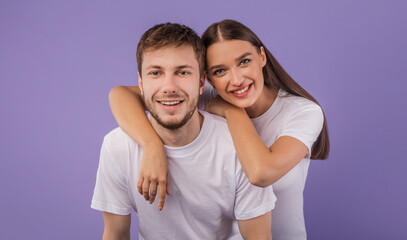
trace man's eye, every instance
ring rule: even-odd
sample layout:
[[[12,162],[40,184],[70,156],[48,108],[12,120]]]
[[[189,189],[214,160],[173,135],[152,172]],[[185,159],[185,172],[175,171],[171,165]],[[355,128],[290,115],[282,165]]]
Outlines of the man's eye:
[[[159,75],[159,72],[157,71],[153,71],[149,73],[150,75],[157,76]]]
[[[177,73],[180,75],[187,75],[190,73],[186,71],[181,71]]]
[[[214,75],[218,75],[224,72],[224,69],[218,69],[214,71],[213,74]]]
[[[243,59],[240,63],[240,65],[243,65],[248,63],[252,60],[248,59]]]

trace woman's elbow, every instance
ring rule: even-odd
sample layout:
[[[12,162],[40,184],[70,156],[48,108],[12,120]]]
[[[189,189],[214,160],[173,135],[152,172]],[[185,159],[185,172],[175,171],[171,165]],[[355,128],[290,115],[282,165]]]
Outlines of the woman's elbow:
[[[118,86],[117,86],[111,89],[108,96],[109,97],[109,101],[110,100],[116,96],[118,94],[126,89],[126,86],[120,85]]]
[[[248,174],[247,176],[251,184],[256,186],[259,187],[264,188],[269,186],[275,182],[275,179],[272,178],[272,174],[270,174],[270,171],[264,169],[260,169],[258,170]]]

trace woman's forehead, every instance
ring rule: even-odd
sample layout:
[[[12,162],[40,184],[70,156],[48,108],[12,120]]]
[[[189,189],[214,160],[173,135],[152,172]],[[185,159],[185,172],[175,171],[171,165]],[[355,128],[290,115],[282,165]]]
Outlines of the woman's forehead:
[[[252,53],[257,52],[256,49],[250,42],[242,40],[222,40],[210,45],[207,49],[207,59],[208,65],[213,65],[220,64],[220,62],[229,61],[234,61],[241,56],[246,53]]]

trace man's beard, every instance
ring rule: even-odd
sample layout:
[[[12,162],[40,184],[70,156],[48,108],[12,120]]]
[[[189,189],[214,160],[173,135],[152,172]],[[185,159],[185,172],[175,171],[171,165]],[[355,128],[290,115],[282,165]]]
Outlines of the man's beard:
[[[198,101],[199,95],[193,99],[191,103],[190,103],[186,113],[183,118],[179,121],[171,121],[166,122],[162,119],[158,115],[153,109],[150,104],[150,102],[146,101],[145,102],[147,110],[149,111],[151,115],[157,122],[159,124],[165,128],[169,129],[170,130],[174,130],[178,129],[182,127],[190,120],[194,113],[197,108]]]

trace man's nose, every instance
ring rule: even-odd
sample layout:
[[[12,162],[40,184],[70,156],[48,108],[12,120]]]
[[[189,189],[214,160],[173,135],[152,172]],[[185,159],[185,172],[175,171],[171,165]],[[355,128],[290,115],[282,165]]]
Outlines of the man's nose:
[[[175,93],[177,89],[177,87],[175,81],[175,77],[171,74],[167,74],[169,75],[166,75],[162,84],[163,84],[162,89],[163,93],[170,94]]]
[[[232,68],[231,71],[232,75],[231,73],[231,78],[230,83],[235,86],[241,86],[244,80],[244,79],[241,73],[240,73],[238,69],[234,68]]]

